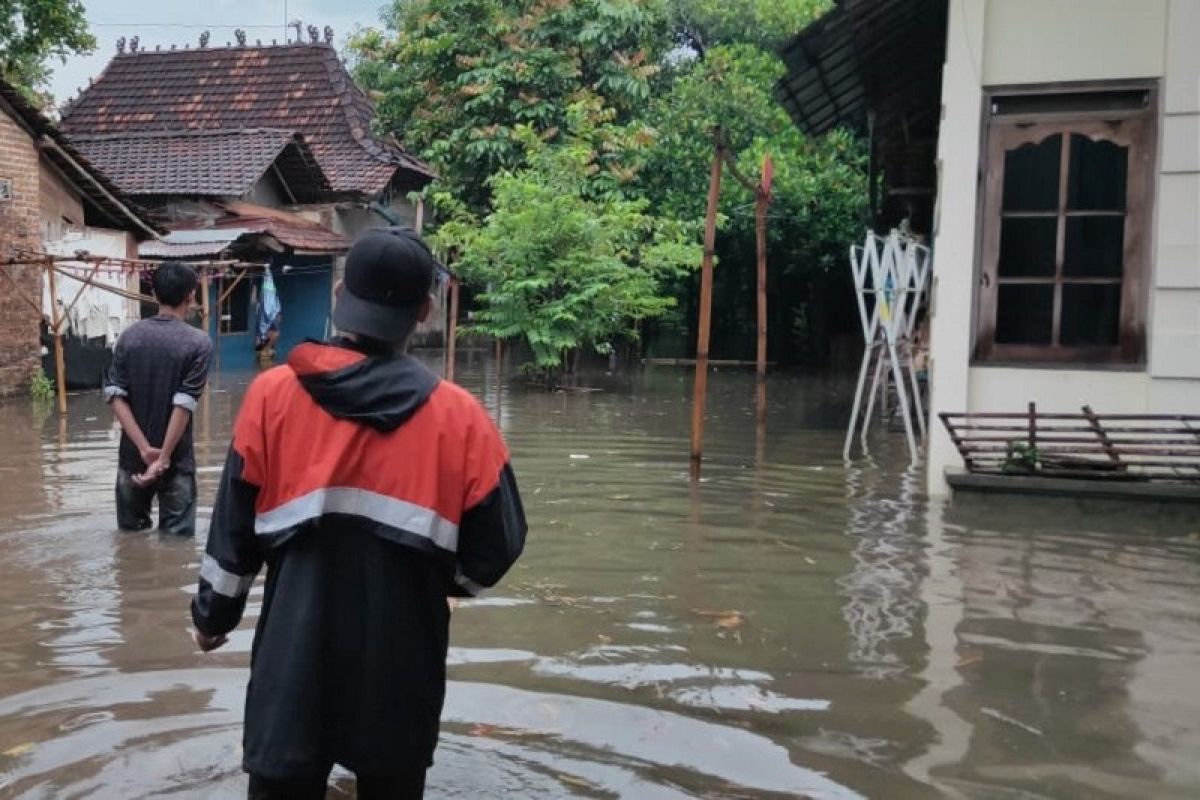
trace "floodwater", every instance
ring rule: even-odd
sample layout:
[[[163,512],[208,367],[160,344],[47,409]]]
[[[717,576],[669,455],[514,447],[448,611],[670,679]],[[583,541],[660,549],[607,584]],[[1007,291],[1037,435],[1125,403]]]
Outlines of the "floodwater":
[[[1200,515],[1193,508],[1157,509],[1065,502],[925,502],[896,436],[878,435],[873,460],[843,465],[839,424],[850,386],[784,376],[772,377],[765,435],[756,436],[752,377],[722,369],[710,381],[708,456],[702,483],[689,483],[686,460],[690,373],[673,367],[596,381],[605,391],[564,395],[498,388],[493,364],[464,353],[460,377],[498,417],[512,448],[532,530],[526,555],[500,588],[457,609],[452,623],[451,674],[441,742],[427,796],[551,798],[1079,798],[1200,796]],[[232,415],[249,375],[217,375],[196,416],[203,531],[195,542],[115,532],[111,498],[116,436],[99,397],[75,396],[65,422],[18,402],[0,407],[0,796],[27,798],[240,797],[240,718],[255,605],[226,649],[202,656],[189,640],[187,607]],[[353,796],[353,780],[338,772],[331,797]]]

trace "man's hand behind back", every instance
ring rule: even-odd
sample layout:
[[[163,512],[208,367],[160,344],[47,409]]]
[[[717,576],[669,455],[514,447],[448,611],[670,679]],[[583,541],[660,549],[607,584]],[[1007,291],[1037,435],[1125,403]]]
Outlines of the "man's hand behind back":
[[[166,472],[170,465],[160,454],[153,462],[149,463],[147,469],[143,472],[131,478],[135,485],[144,488],[152,485]]]

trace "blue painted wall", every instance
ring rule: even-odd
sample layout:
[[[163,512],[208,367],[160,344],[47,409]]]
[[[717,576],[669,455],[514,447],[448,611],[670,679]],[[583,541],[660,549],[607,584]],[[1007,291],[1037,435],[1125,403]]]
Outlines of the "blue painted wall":
[[[327,257],[278,256],[273,259],[271,267],[282,310],[282,317],[276,363],[282,363],[292,348],[308,339],[324,340],[331,308],[332,286],[332,260]],[[218,288],[215,284],[210,287],[210,308],[215,309],[210,322],[209,333],[214,343],[214,365],[219,363],[221,369],[252,369],[258,364],[254,347],[254,329],[256,322],[255,302],[261,287],[261,276],[245,278],[255,283],[249,311],[250,330],[244,333],[218,334],[217,306]]]
[[[214,279],[209,288],[209,307],[212,311],[209,323],[209,334],[214,346],[211,368],[234,370],[251,369],[256,362],[252,332],[218,334],[219,326],[219,317],[218,302],[222,284]],[[244,280],[259,282],[259,278],[249,276]],[[250,313],[251,327],[253,323],[253,309]]]
[[[322,340],[326,337],[327,325],[331,311],[332,285],[332,260],[326,257],[279,256],[274,260],[272,271],[282,310],[282,321],[277,349],[279,361],[285,358],[292,348],[308,339]],[[285,264],[289,269],[284,271]]]

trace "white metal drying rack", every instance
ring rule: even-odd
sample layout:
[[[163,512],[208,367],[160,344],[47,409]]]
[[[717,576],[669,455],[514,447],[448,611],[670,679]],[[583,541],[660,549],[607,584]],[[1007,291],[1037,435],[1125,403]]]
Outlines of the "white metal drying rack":
[[[927,301],[931,268],[930,250],[905,234],[894,230],[885,237],[869,231],[862,245],[850,247],[850,260],[865,344],[850,421],[844,444],[843,457],[849,459],[855,432],[860,429],[860,411],[866,406],[861,422],[860,441],[864,450],[876,400],[888,388],[883,378],[885,368],[890,370],[904,424],[912,464],[919,461],[918,437],[913,427],[914,407],[921,441],[926,438],[926,420],[918,384],[911,342],[919,313]],[[876,366],[868,393],[867,376],[873,360]]]

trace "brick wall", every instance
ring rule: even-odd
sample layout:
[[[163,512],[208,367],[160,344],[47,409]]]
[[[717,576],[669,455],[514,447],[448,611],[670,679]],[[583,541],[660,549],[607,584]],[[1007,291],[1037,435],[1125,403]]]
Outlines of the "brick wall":
[[[37,149],[27,133],[0,107],[0,177],[12,180],[12,200],[0,202],[0,259],[8,259],[13,246],[40,250],[39,159]],[[26,391],[29,380],[39,367],[39,314],[15,293],[12,283],[0,277],[0,397]],[[38,267],[6,267],[26,296],[41,303],[41,275]]]

